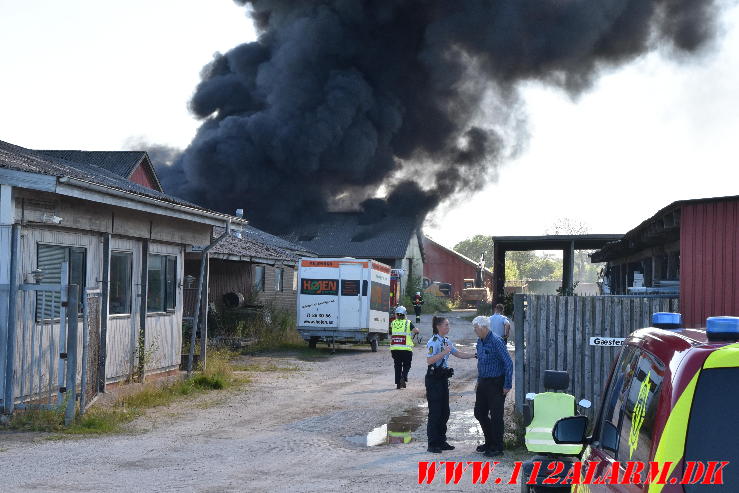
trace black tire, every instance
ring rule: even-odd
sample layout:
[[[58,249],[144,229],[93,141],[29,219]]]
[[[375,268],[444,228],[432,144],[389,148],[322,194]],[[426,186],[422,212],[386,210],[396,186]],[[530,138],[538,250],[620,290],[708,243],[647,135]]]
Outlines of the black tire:
[[[373,352],[377,352],[378,350],[378,339],[376,338],[371,338],[370,341],[371,351]]]
[[[308,340],[309,348],[312,349],[316,349],[318,340],[318,337],[310,337],[309,342]]]

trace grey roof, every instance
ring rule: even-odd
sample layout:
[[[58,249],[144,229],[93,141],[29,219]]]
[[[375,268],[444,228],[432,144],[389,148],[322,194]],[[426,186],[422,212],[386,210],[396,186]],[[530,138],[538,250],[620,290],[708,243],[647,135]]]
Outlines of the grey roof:
[[[145,151],[93,151],[71,150],[38,150],[36,151],[51,157],[78,163],[82,163],[99,167],[125,178],[129,179],[138,165],[143,163],[153,177],[158,190],[163,190],[157,176]]]
[[[323,257],[339,257],[348,256],[358,258],[384,258],[399,259],[404,258],[411,238],[419,233],[415,218],[401,216],[387,217],[372,224],[361,224],[362,214],[350,212],[328,214],[321,223],[298,225],[294,231],[282,236],[287,240],[297,243]]]
[[[301,247],[250,226],[243,226],[240,238],[226,235],[211,251],[217,256],[237,256],[246,261],[273,260],[294,263],[302,256],[314,256],[315,254]],[[213,236],[218,238],[224,231],[223,227],[214,227]]]
[[[5,142],[0,140],[0,168],[4,168],[59,177],[67,177],[84,181],[130,193],[170,203],[194,208],[203,211],[209,210],[170,195],[134,183],[121,176],[106,169],[90,164],[74,162],[52,157],[33,150],[28,149]]]

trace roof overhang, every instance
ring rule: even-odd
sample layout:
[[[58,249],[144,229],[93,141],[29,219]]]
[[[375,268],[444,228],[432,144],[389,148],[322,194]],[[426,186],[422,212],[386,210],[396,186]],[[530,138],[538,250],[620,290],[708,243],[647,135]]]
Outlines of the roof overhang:
[[[559,250],[568,249],[572,245],[575,250],[588,250],[601,248],[608,243],[619,240],[624,236],[621,234],[585,234],[583,235],[554,235],[532,236],[495,236],[492,238],[495,246],[505,251]]]
[[[98,203],[102,203],[153,214],[161,215],[214,226],[223,226],[229,222],[233,225],[247,224],[246,220],[233,216],[156,199],[78,179],[67,177],[59,177],[4,168],[0,168],[0,183],[6,184],[20,188],[48,192]]]

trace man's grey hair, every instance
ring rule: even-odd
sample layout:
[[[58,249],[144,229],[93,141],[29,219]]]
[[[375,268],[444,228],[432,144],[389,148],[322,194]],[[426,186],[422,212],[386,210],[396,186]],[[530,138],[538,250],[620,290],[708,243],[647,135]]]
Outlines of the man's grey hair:
[[[488,328],[489,330],[489,318],[484,316],[478,316],[473,319],[472,324],[474,328],[476,326]]]

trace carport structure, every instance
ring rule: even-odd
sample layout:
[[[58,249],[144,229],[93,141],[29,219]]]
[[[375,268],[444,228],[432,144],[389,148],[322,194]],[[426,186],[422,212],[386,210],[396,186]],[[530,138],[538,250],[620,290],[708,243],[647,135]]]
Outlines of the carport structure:
[[[563,273],[562,286],[567,287],[573,286],[574,270],[574,250],[593,250],[602,248],[606,243],[620,240],[623,236],[622,234],[584,234],[582,235],[555,235],[533,236],[496,236],[492,238],[494,243],[493,262],[493,297],[495,303],[502,302],[504,296],[505,274],[505,254],[509,251],[558,250],[563,251]]]

